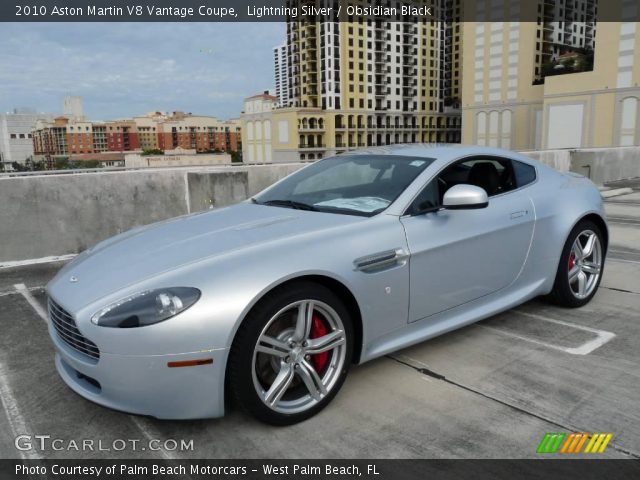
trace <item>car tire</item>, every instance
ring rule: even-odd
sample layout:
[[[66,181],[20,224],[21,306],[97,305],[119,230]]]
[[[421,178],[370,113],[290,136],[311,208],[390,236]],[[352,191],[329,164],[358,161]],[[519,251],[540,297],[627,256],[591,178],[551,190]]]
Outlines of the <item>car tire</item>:
[[[576,225],[568,236],[561,255],[552,292],[549,298],[557,305],[569,308],[576,308],[587,304],[594,296],[599,286],[602,276],[606,252],[602,232],[599,226],[590,220],[583,220]]]
[[[244,410],[265,423],[282,426],[294,424],[310,418],[324,408],[336,395],[344,382],[352,361],[353,349],[353,326],[348,310],[338,296],[323,285],[305,281],[279,287],[262,299],[248,314],[239,328],[232,344],[228,363],[229,387],[232,399]]]

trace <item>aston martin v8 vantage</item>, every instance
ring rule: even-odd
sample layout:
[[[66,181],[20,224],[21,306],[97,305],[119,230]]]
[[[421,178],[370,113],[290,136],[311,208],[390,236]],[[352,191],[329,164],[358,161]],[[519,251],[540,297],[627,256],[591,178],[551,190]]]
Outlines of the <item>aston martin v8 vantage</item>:
[[[398,145],[348,153],[311,163],[244,202],[229,207],[185,216],[135,229],[101,242],[68,263],[48,285],[49,332],[56,349],[55,363],[61,378],[77,393],[106,407],[170,420],[222,416],[227,402],[234,402],[262,421],[280,425],[295,423],[316,414],[335,397],[351,366],[481,320],[543,294],[564,307],[579,307],[589,302],[600,286],[609,235],[601,196],[590,180],[572,173],[561,173],[527,157],[508,151],[486,147]]]

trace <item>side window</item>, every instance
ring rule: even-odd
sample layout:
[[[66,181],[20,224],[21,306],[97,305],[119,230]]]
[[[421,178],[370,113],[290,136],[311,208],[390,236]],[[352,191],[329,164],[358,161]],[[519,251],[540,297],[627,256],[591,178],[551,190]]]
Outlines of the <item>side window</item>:
[[[536,173],[535,168],[527,164],[517,161],[512,161],[515,176],[515,180],[518,188],[522,187],[535,181],[536,177]]]
[[[450,188],[459,184],[468,184],[477,186],[484,189],[489,197],[508,192],[534,181],[536,177],[534,168],[524,163],[502,158],[489,157],[485,158],[475,156],[475,158],[455,163],[444,170],[423,189],[413,202],[407,213],[413,215],[419,214],[441,206],[445,192]]]
[[[511,160],[499,158],[478,158],[461,163],[468,169],[466,181],[462,182],[481,187],[486,191],[489,197],[507,192],[516,188],[516,183],[514,173],[513,165]]]

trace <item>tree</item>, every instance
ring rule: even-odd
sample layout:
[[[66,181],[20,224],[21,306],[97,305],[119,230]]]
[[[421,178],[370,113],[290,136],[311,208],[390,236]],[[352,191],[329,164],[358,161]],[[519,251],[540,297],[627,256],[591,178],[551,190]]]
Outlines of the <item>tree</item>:
[[[56,158],[55,161],[54,168],[57,170],[62,170],[71,168],[69,164],[69,161],[68,157],[63,157],[59,158]]]
[[[16,171],[21,172],[30,170],[29,168],[24,165],[17,162],[12,162],[12,167],[14,171]]]
[[[231,157],[232,163],[242,163],[242,152],[240,151],[231,151]]]
[[[156,155],[163,155],[164,153],[164,151],[160,149],[156,148],[151,148],[153,149],[144,149],[141,155],[143,156]]]
[[[75,161],[71,163],[71,168],[76,169],[84,169],[101,168],[101,164],[99,160],[83,160],[79,161]]]

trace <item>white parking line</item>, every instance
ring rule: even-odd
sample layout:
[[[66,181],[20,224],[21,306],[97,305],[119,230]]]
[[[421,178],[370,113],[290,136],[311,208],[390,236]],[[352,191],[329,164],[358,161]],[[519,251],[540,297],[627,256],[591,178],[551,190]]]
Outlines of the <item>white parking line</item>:
[[[620,250],[610,249],[609,252],[612,253],[626,254],[631,255],[640,256],[640,252],[630,251]]]
[[[18,403],[8,382],[8,377],[7,370],[4,364],[0,362],[0,400],[8,422],[14,442],[19,435],[29,434],[29,430],[26,422],[19,408]],[[26,451],[18,450],[18,453],[23,460],[28,459],[37,459],[41,458],[37,452],[32,450]]]
[[[23,296],[34,310],[46,323],[47,321],[47,314],[42,306],[33,296],[25,284],[15,284],[14,286],[17,292]],[[134,424],[147,439],[148,441],[155,440],[160,440],[160,436],[153,426],[145,424],[146,423],[141,417],[129,416]],[[24,425],[24,420],[17,409],[17,404],[10,390],[8,394],[9,402],[9,407],[13,409],[12,412],[17,412],[17,427],[21,426],[20,421]],[[3,404],[9,418],[9,412],[5,404],[4,391],[2,388],[5,382],[5,376],[0,363],[0,393],[2,394]],[[161,454],[164,459],[171,460],[180,459],[172,453],[162,448],[156,451]]]
[[[153,426],[148,424],[149,422],[141,417],[134,416],[130,415],[129,417],[150,443],[151,440],[160,440],[160,435],[158,431]],[[160,450],[153,450],[160,453],[165,460],[175,460],[180,459],[173,454],[173,452],[168,451],[163,448],[158,449]]]
[[[606,260],[621,263],[637,264],[640,265],[640,261],[629,260],[610,257]]]
[[[624,225],[639,226],[640,224],[636,223],[627,222],[615,221],[611,221],[610,223],[614,225]]]
[[[47,314],[44,309],[40,304],[33,296],[28,288],[23,284],[15,284],[14,286],[17,292],[20,293],[31,306],[41,319],[47,324]]]
[[[488,329],[508,336],[539,345],[556,350],[575,355],[587,355],[608,342],[616,336],[614,333],[583,326],[530,313],[519,310],[511,310],[518,314],[539,320],[565,326],[579,330],[595,334],[597,337],[577,347],[563,347],[531,338],[494,327],[483,325],[480,326]]]
[[[67,261],[72,259],[78,254],[66,254],[68,255],[51,256],[33,259],[29,259],[16,261],[0,262],[0,270],[10,268],[42,264],[58,262],[63,261]]]
[[[1,291],[0,293],[0,297],[8,296],[12,295],[21,294],[15,290],[15,285],[12,289],[5,291]],[[34,287],[28,287],[28,290],[31,292],[42,290],[46,287],[42,286],[36,286]]]

